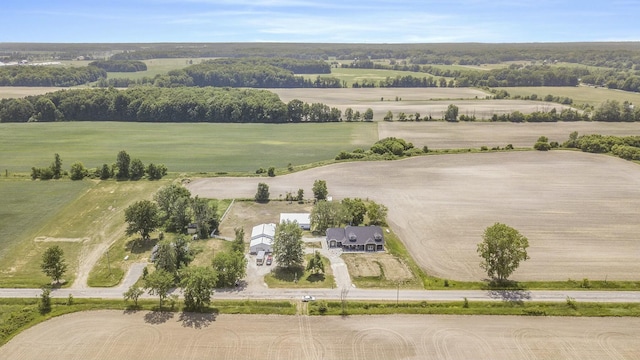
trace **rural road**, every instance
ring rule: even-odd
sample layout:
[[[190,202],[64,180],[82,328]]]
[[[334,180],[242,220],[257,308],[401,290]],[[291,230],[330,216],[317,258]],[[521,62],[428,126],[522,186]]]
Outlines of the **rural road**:
[[[456,290],[409,290],[399,289],[387,290],[350,288],[347,295],[347,300],[383,300],[392,301],[396,300],[409,301],[461,301],[465,298],[471,301],[495,301],[510,300],[564,302],[569,296],[579,302],[614,302],[623,303],[640,302],[640,292],[627,291],[514,291]],[[298,299],[303,295],[313,295],[318,299],[339,300],[341,295],[341,289],[264,289],[256,290],[216,290],[213,299],[277,299],[294,300]],[[65,298],[70,294],[75,298],[99,298],[122,299],[127,286],[121,286],[114,288],[89,288],[76,290],[72,289],[54,289],[51,294],[52,297]],[[24,298],[37,297],[41,293],[41,289],[14,289],[2,288],[0,292],[0,298]],[[145,293],[144,298],[156,298]]]

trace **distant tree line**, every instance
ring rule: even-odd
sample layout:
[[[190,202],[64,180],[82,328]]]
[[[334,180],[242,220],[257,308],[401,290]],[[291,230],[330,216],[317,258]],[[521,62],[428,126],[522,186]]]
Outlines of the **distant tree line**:
[[[135,60],[97,60],[90,63],[89,62],[89,66],[97,67],[104,70],[108,72],[132,72],[145,71],[147,70],[147,66],[144,62]]]
[[[0,86],[16,86],[39,87],[67,87],[81,85],[96,81],[107,76],[106,71],[95,66],[79,67],[39,66],[4,66],[0,68]]]
[[[319,103],[308,104],[295,99],[286,104],[280,100],[277,94],[264,90],[225,88],[164,88],[147,86],[130,88],[125,90],[107,89],[89,89],[65,90],[19,99],[0,99],[0,122],[59,121],[118,121],[141,122],[207,122],[252,123],[323,122],[332,122],[341,121],[341,110]]]

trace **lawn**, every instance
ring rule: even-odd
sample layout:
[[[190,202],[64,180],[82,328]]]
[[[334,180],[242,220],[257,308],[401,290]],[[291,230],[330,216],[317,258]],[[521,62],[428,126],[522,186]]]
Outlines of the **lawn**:
[[[180,124],[101,122],[0,124],[0,171],[12,173],[29,173],[31,168],[49,166],[56,152],[61,155],[64,169],[68,169],[75,161],[80,161],[88,168],[114,163],[119,151],[124,150],[133,158],[139,158],[145,165],[151,162],[165,164],[170,172],[252,172],[261,167],[286,168],[290,162],[294,166],[334,158],[340,151],[371,146],[377,139],[377,124],[365,123],[261,124]]]

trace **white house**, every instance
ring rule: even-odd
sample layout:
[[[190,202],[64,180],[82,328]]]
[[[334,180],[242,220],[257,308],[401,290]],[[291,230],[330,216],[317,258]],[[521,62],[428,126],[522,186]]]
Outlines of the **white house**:
[[[263,251],[266,253],[271,253],[272,251],[273,240],[275,235],[275,231],[276,225],[272,223],[267,224],[261,224],[253,227],[251,236],[250,245],[250,253],[253,254]]]
[[[289,221],[291,222],[296,221],[300,227],[304,230],[310,230],[311,226],[310,217],[310,213],[280,213],[280,223],[283,223],[285,221]]]

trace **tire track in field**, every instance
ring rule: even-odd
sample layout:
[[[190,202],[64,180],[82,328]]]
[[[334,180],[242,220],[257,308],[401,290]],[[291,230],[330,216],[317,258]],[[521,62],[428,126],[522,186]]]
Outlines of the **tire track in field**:
[[[351,340],[351,344],[352,354],[351,359],[358,360],[373,360],[405,359],[415,355],[415,344],[403,335],[396,331],[382,328],[368,328],[356,332]]]

